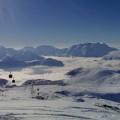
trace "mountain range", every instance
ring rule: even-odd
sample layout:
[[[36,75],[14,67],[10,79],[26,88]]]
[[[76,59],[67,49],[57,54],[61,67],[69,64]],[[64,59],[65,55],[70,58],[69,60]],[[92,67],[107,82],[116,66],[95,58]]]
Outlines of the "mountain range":
[[[0,66],[1,68],[18,67],[24,67],[38,65],[56,66],[64,66],[64,64],[60,61],[50,58],[45,58],[42,56],[51,56],[68,57],[101,57],[105,55],[106,55],[112,51],[114,51],[118,50],[118,49],[111,47],[104,43],[86,43],[82,44],[74,45],[68,48],[64,48],[60,49],[53,46],[44,45],[36,47],[37,48],[31,47],[25,47],[21,49],[17,50],[16,50],[12,48],[6,48],[2,46],[0,46]]]
[[[16,50],[12,48],[6,48],[1,46],[0,49],[0,68],[8,68],[21,67],[25,67],[39,65],[54,66],[64,66],[64,64],[60,61],[50,58],[45,58],[32,52],[33,51],[26,50],[20,49],[22,50]]]
[[[27,51],[31,51],[36,54],[38,55],[51,56],[55,56],[68,57],[72,56],[73,57],[101,57],[108,54],[108,53],[112,51],[116,51],[118,49],[111,47],[110,48],[107,44],[103,43],[86,43],[82,44],[74,45],[68,48],[63,48],[61,49],[51,46],[44,45],[36,47],[37,48],[29,47],[25,47],[21,50]]]

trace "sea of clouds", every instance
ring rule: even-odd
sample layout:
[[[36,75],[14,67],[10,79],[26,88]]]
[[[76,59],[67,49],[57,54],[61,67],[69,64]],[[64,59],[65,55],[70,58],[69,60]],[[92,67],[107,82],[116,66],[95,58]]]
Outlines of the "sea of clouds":
[[[39,79],[56,80],[60,80],[69,79],[69,77],[65,74],[68,72],[73,69],[81,67],[86,68],[92,69],[93,68],[99,69],[100,68],[111,69],[115,70],[119,70],[120,66],[120,65],[119,61],[115,60],[112,60],[106,61],[101,58],[92,58],[76,57],[50,57],[53,58],[60,60],[64,63],[64,67],[54,67],[40,66],[36,66],[24,68],[10,69],[8,69],[4,70],[0,69],[0,78],[9,80],[10,81],[12,80],[8,78],[8,76],[10,72],[11,71],[13,75],[15,80],[16,80],[17,84],[20,84],[27,80]]]

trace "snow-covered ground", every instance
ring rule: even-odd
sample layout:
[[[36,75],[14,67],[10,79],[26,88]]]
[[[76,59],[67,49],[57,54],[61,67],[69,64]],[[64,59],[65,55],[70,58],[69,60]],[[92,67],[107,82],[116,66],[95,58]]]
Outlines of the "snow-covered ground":
[[[68,89],[66,85],[66,87],[57,86],[35,86],[34,88],[35,92],[39,87],[40,91],[40,95],[44,96],[45,100],[30,98],[34,96],[32,95],[31,94],[31,87],[29,86],[27,87],[22,87],[8,88],[4,88],[4,92],[1,93],[0,100],[0,120],[48,120],[74,120],[84,120],[88,119],[93,120],[119,120],[120,111],[116,111],[106,108],[107,109],[100,107],[94,105],[97,103],[106,104],[114,106],[120,107],[120,103],[114,102],[107,100],[102,99],[98,99],[89,95],[85,94],[82,96],[75,96],[64,94],[59,94],[59,92],[55,92],[67,89]],[[36,93],[35,97],[37,95],[37,91]]]
[[[64,86],[58,85],[40,85],[34,86],[31,92],[32,85],[28,85],[10,88],[2,87],[0,89],[0,120],[58,120],[84,120],[88,119],[93,120],[120,120],[120,93],[119,95],[120,87],[120,70],[119,72],[120,65],[119,61],[114,60],[110,61],[106,61],[101,58],[68,58],[54,57],[59,60],[62,60],[65,65],[64,67],[54,67],[36,66],[23,69],[15,70],[12,72],[16,80],[18,85],[22,84],[25,80],[38,79],[42,78],[50,80],[64,80],[68,85]],[[8,79],[8,75],[10,70],[1,70],[0,72],[1,78]],[[66,73],[77,68],[80,68],[75,76],[71,76]]]

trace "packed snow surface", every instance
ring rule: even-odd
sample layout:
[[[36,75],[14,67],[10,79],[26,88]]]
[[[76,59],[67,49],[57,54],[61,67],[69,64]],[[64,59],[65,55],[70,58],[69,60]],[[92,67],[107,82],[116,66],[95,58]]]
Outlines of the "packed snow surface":
[[[87,91],[82,91],[83,89],[79,90],[84,94],[80,95],[77,95],[75,91],[70,92],[73,88],[71,89],[72,86],[52,86],[46,85],[48,86],[34,86],[34,94],[31,94],[31,86],[22,87],[4,88],[0,88],[5,90],[1,93],[0,100],[0,120],[41,120],[39,119],[46,120],[73,120],[87,120],[85,119],[92,120],[119,120],[120,111],[118,110],[118,111],[102,107],[96,106],[97,103],[111,105],[111,106],[115,106],[118,108],[120,107],[120,104],[116,102],[100,98],[95,97],[91,95],[87,94]],[[39,98],[37,97],[38,91],[37,90],[39,87]],[[64,91],[69,91],[67,92]]]

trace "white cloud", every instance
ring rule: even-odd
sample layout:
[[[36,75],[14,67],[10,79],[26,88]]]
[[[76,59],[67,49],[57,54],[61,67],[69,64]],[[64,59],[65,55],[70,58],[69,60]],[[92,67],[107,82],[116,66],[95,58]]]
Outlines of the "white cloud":
[[[12,72],[15,78],[18,83],[19,84],[20,84],[25,81],[31,79],[41,79],[58,80],[65,79],[69,78],[64,74],[71,70],[79,67],[88,68],[106,68],[119,69],[120,66],[119,61],[105,61],[100,58],[76,58],[68,57],[70,58],[64,57],[51,57],[62,61],[64,61],[62,62],[66,65],[63,67],[54,67],[40,66],[36,66],[27,68],[20,70],[16,70]],[[6,71],[0,70],[1,79],[2,78],[10,80],[8,77],[9,73],[10,72]]]

